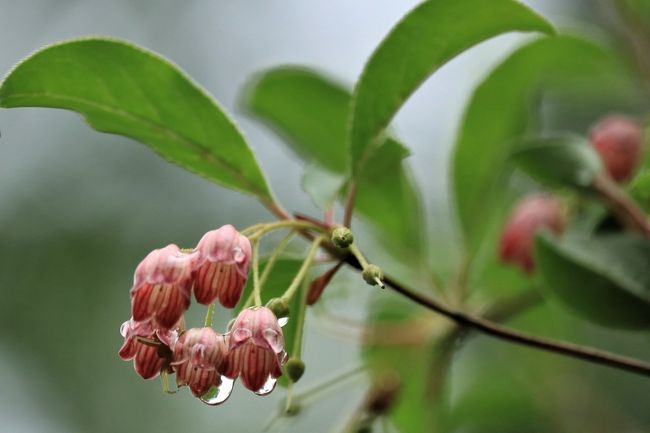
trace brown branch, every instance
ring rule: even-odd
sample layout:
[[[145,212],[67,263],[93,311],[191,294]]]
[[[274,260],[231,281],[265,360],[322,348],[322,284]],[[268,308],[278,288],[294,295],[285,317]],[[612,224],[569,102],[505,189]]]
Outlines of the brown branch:
[[[601,174],[594,180],[593,187],[596,191],[603,199],[616,217],[626,228],[640,232],[645,236],[650,238],[650,225],[646,216],[643,212],[631,198],[614,183],[614,181],[605,174]]]
[[[426,308],[438,313],[455,322],[459,326],[468,328],[505,341],[570,357],[631,372],[650,377],[650,365],[637,359],[616,354],[581,345],[539,337],[514,330],[485,319],[451,309],[443,304],[404,285],[388,276],[385,276],[384,281],[386,285],[401,295]],[[347,264],[361,271],[361,266],[352,255],[343,258]],[[331,252],[336,252],[333,248]]]
[[[530,335],[498,324],[492,321],[453,309],[385,275],[384,282],[391,289],[410,300],[451,320],[461,327],[474,330],[501,340],[593,363],[650,377],[650,364],[637,359],[620,355],[586,346]],[[361,265],[352,254],[343,254],[329,242],[324,242],[321,246],[330,253],[357,270],[362,270]],[[312,237],[310,233],[302,232],[308,238]],[[313,220],[303,215],[301,219]],[[318,225],[325,225],[321,221]]]

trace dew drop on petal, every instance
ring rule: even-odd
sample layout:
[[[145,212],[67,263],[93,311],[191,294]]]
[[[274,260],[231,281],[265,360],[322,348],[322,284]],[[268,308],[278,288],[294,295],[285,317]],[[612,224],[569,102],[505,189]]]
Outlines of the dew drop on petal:
[[[263,396],[268,394],[273,391],[276,385],[277,381],[277,379],[272,377],[273,376],[269,375],[268,379],[260,389],[254,392],[257,395]]]
[[[284,347],[284,340],[281,334],[270,328],[266,328],[263,332],[264,339],[275,353],[278,353],[282,351]]]
[[[127,321],[123,323],[120,328],[120,332],[121,336],[126,338],[129,330],[130,330],[130,321]]]
[[[200,397],[200,400],[206,404],[213,406],[219,405],[225,402],[231,394],[233,388],[234,380],[222,376],[220,386],[212,387],[207,393]]]
[[[280,317],[282,318],[278,318],[278,324],[282,327],[283,327],[288,324],[289,318],[290,317]]]
[[[240,247],[234,247],[232,251],[233,260],[238,263],[244,261],[246,257],[244,253]]]

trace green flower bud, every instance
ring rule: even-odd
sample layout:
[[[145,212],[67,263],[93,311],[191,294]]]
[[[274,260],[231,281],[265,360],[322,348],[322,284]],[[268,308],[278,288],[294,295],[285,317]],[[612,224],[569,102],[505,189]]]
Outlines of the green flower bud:
[[[348,248],[353,242],[354,238],[352,233],[350,229],[346,227],[340,226],[335,228],[332,232],[331,239],[332,243],[336,246],[343,249]]]
[[[290,380],[295,383],[301,378],[304,373],[305,369],[305,364],[298,358],[293,357],[289,359],[285,365],[285,370]]]
[[[286,300],[282,298],[273,298],[267,303],[266,307],[270,309],[278,319],[288,317],[290,313],[290,308]]]
[[[363,270],[362,275],[363,279],[369,284],[375,286],[373,285],[378,285],[382,288],[384,288],[383,277],[384,279],[383,272],[377,265],[370,264]]]

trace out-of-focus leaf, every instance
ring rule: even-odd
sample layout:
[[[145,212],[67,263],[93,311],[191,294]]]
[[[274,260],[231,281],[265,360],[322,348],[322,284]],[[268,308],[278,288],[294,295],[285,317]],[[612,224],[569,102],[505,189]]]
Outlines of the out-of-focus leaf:
[[[316,206],[322,209],[327,209],[331,208],[341,194],[345,185],[345,175],[338,173],[332,172],[316,164],[312,164],[305,167],[301,183],[302,189],[309,195]]]
[[[282,136],[289,138],[298,155],[310,163],[303,179],[303,187],[310,195],[316,204],[325,208],[347,180],[346,169],[348,165],[347,140],[347,122],[350,106],[350,94],[346,89],[322,77],[316,72],[300,67],[284,67],[263,72],[248,90],[248,97],[243,99],[248,109]],[[403,160],[409,153],[401,143],[389,138],[385,140],[368,162],[368,167],[359,179],[355,211],[380,233],[380,238],[400,257],[415,257],[421,252],[424,228],[421,204],[409,165]],[[322,155],[336,151],[345,161],[341,164],[324,163]],[[338,167],[333,173],[331,167]]]
[[[525,141],[527,142],[516,147],[524,148],[512,154],[512,159],[516,166],[541,183],[551,187],[567,187],[581,189],[589,187],[597,176],[602,170],[602,164],[599,157],[585,139],[575,136],[566,136]]]
[[[567,236],[562,240],[557,240],[548,235],[541,235],[536,238],[535,255],[536,262],[548,289],[566,305],[589,320],[608,326],[626,329],[650,329],[650,242],[642,237],[630,234],[612,234],[596,236],[590,238]]]
[[[331,171],[342,173],[348,169],[348,152],[346,126],[350,95],[344,88],[312,70],[303,67],[287,66],[270,69],[260,73],[256,79],[248,85],[244,101],[245,107],[258,118],[264,121],[277,132],[284,136],[287,142],[298,155],[308,162],[314,162]]]
[[[47,107],[68,109],[80,113],[93,128],[99,131],[124,135],[144,143],[167,160],[229,188],[256,195],[265,201],[271,201],[271,194],[253,153],[237,128],[210,96],[175,66],[158,55],[123,41],[98,38],[88,38],[63,42],[43,48],[19,63],[0,85],[0,107]]]
[[[405,16],[384,39],[369,59],[357,84],[354,94],[354,106],[351,119],[350,139],[353,171],[356,175],[381,143],[378,137],[388,126],[395,113],[424,80],[445,63],[472,46],[499,34],[514,31],[538,31],[553,34],[553,28],[548,22],[519,2],[508,0],[429,0],[420,4]]]
[[[422,208],[419,193],[414,186],[414,182],[410,168],[404,160],[408,155],[408,150],[400,143],[389,138],[370,158],[367,166],[358,181],[358,189],[355,209],[366,219],[372,223],[382,239],[387,245],[396,248],[395,254],[410,257],[418,257],[422,249],[426,231],[426,227],[422,220]]]
[[[644,168],[641,172],[637,174],[628,187],[628,190],[630,194],[641,207],[648,213],[650,213],[650,168]]]
[[[281,297],[289,286],[302,264],[303,258],[280,257],[276,262],[266,281],[262,291],[262,300],[264,305],[272,298]],[[282,328],[285,344],[285,349],[288,354],[292,354],[297,323],[295,319],[298,310],[300,299],[300,294],[296,294],[293,298],[290,304],[290,315],[288,323]],[[241,311],[244,302],[252,291],[253,281],[249,277],[240,302],[233,311],[236,312]],[[285,374],[278,379],[278,384],[285,387],[289,384]],[[260,265],[260,273],[267,264],[267,260],[261,260]]]
[[[433,327],[427,327],[426,318],[431,318],[429,314],[422,315],[422,310],[402,299],[389,295],[377,300],[370,305],[368,321],[378,326],[372,330],[364,347],[363,356],[369,369],[372,380],[380,380],[387,374],[398,375],[401,385],[395,405],[390,414],[391,420],[401,433],[428,433],[436,430],[436,426],[442,425],[440,415],[447,402],[446,381],[456,339],[434,339]],[[447,329],[448,323],[441,321],[441,336]]]
[[[452,185],[456,208],[468,252],[475,253],[489,230],[506,194],[506,183],[509,175],[508,158],[519,142],[514,140],[528,133],[531,125],[530,106],[541,89],[561,89],[563,98],[579,96],[581,103],[616,97],[626,85],[624,68],[612,53],[597,45],[574,37],[559,36],[536,40],[520,48],[490,73],[486,79],[477,87],[470,101],[462,123],[453,156]]]

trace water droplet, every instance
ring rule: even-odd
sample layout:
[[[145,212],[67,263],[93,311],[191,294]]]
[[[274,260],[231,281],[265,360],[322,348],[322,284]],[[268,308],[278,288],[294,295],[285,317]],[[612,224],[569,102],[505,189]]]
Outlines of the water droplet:
[[[278,324],[282,327],[283,327],[288,324],[289,318],[290,317],[280,317],[282,318],[278,318]]]
[[[284,342],[283,335],[275,330],[270,328],[268,328],[263,331],[263,335],[264,339],[269,345],[272,350],[276,353],[278,353],[282,351],[284,347]]]
[[[264,384],[259,390],[255,391],[255,394],[262,396],[266,395],[273,391],[276,385],[277,381],[277,379],[272,377],[270,374],[267,380]]]
[[[123,323],[120,328],[120,332],[121,336],[126,338],[129,330],[130,330],[130,321],[127,321]]]
[[[209,405],[214,406],[219,405],[225,402],[231,394],[233,388],[234,380],[226,377],[222,376],[220,385],[216,387],[212,387],[207,393],[200,397],[201,401]]]

